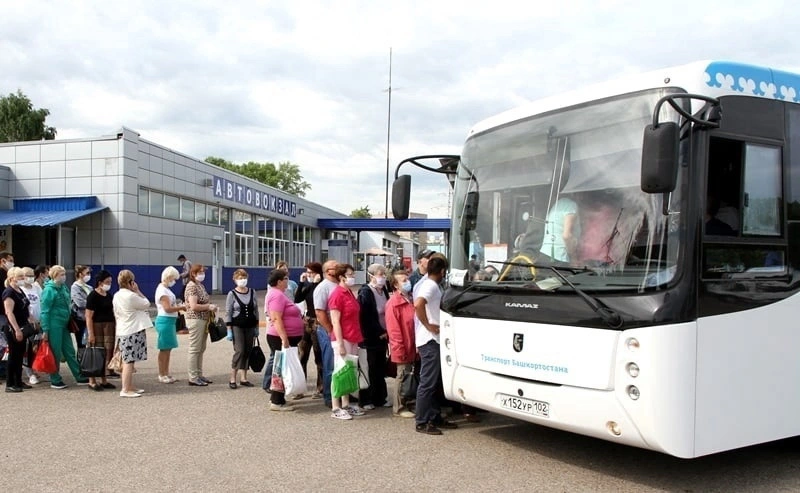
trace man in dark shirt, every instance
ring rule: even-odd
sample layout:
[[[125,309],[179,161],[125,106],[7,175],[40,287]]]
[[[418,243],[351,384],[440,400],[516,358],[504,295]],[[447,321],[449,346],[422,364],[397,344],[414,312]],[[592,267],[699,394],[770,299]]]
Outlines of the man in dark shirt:
[[[419,253],[418,258],[418,264],[417,268],[409,277],[409,281],[411,282],[412,288],[421,278],[427,274],[427,265],[428,261],[434,252],[429,249],[424,249]]]
[[[0,286],[5,286],[5,282],[7,278],[7,273],[10,268],[14,267],[14,259],[13,255],[9,252],[2,252],[0,255]]]

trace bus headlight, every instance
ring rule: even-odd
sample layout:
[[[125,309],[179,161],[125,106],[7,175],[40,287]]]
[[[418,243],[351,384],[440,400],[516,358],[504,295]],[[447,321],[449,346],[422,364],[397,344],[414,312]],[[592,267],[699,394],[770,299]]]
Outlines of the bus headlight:
[[[639,341],[635,338],[628,338],[626,341],[626,345],[629,351],[634,351],[638,350],[640,346]]]
[[[638,388],[636,386],[630,385],[627,389],[628,396],[633,400],[638,400],[640,396],[640,392]]]
[[[637,364],[632,362],[629,362],[626,367],[628,374],[633,378],[634,378],[638,377],[639,373],[639,368]]]

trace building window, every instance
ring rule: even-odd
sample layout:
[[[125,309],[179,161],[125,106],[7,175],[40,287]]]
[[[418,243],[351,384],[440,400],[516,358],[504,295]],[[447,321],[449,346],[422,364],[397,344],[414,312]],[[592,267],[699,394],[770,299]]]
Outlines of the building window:
[[[180,200],[178,197],[166,194],[164,197],[164,201],[165,217],[172,219],[180,219]]]
[[[181,219],[187,221],[194,221],[194,217],[195,201],[186,199],[181,199]]]
[[[161,217],[164,215],[164,195],[161,193],[150,191],[149,194],[149,215]]]
[[[205,222],[206,212],[206,204],[197,202],[195,206],[195,221],[198,222]]]
[[[149,190],[142,188],[140,188],[138,198],[138,212],[141,214],[149,214]]]
[[[274,265],[279,261],[289,261],[288,255],[289,251],[289,228],[291,228],[291,223],[285,221],[275,220],[275,261],[271,264]]]
[[[258,266],[275,266],[274,256],[275,258],[274,245],[274,221],[268,218],[261,216],[257,217],[258,230],[257,234],[258,240]]]
[[[252,265],[253,257],[253,234],[252,215],[248,213],[240,211],[235,211],[234,216],[234,248],[235,252],[234,257],[234,263],[238,266],[247,266]]]
[[[294,263],[297,265],[304,265],[314,260],[315,259],[312,229],[302,225],[294,224],[292,247]]]

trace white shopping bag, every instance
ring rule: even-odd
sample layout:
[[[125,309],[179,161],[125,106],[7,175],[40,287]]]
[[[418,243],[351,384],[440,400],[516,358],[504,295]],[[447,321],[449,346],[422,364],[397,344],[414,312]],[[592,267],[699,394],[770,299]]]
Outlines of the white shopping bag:
[[[297,395],[307,392],[306,379],[301,365],[297,346],[283,349],[283,358],[282,375],[284,382],[285,394],[288,395],[292,394]]]

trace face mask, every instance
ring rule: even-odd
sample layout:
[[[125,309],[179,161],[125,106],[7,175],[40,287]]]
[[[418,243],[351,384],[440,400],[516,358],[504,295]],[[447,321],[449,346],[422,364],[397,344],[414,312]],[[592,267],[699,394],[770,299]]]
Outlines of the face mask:
[[[382,287],[384,286],[386,282],[386,278],[383,276],[373,276],[373,279],[377,287]]]
[[[25,283],[28,285],[32,285],[32,284],[34,281],[34,277],[26,277]]]
[[[237,286],[243,288],[247,286],[248,280],[246,279],[238,279],[235,281]]]
[[[8,262],[4,265],[6,265],[6,269],[10,269],[14,267],[15,264],[12,262]]]
[[[314,277],[313,281],[314,283],[318,283],[321,282],[321,278],[320,274],[315,274]]]
[[[404,281],[401,287],[401,289],[405,292],[410,292],[412,288],[412,285],[410,280],[405,280],[407,281]]]
[[[176,284],[176,280],[172,279],[174,280],[170,280],[167,285],[171,288],[172,287]]]
[[[355,278],[353,277],[347,277],[346,280],[346,285],[349,286],[353,286],[355,283]]]
[[[91,280],[91,276],[90,275],[86,275],[82,277],[82,281],[85,283],[87,283]]]
[[[101,284],[101,289],[106,292],[110,291],[111,287],[111,285],[109,284]]]
[[[65,274],[64,276],[58,276],[55,280],[55,281],[57,284],[61,284],[65,283],[66,279],[66,278]]]
[[[196,277],[197,282],[203,282],[205,278],[205,274],[201,273],[202,274],[198,274]]]

